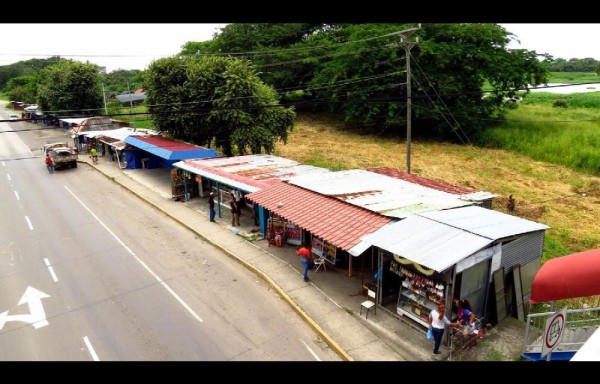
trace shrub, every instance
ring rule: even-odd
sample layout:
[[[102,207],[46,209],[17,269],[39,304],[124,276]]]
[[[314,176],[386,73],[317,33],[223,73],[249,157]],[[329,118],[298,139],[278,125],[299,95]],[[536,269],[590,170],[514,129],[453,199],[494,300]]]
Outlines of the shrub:
[[[552,105],[556,108],[567,108],[568,106],[567,100],[563,99],[558,99],[554,101]]]

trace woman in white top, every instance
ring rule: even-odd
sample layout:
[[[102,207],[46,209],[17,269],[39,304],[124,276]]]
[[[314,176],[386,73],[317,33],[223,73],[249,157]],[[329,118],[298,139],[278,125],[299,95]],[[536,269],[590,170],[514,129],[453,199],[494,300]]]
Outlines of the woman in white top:
[[[429,321],[429,328],[432,330],[435,343],[434,346],[433,354],[437,355],[442,353],[439,350],[439,349],[446,324],[455,328],[456,324],[451,322],[444,314],[445,308],[445,303],[443,300],[438,303],[438,308],[431,311],[428,319]]]

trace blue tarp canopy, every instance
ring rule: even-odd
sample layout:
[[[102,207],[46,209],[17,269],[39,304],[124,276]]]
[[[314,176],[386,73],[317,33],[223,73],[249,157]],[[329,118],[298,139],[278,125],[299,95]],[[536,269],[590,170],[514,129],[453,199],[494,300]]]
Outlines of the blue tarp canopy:
[[[170,169],[174,163],[183,160],[219,157],[214,150],[156,136],[128,136],[124,142],[137,150],[126,150],[127,169],[146,168],[153,168],[164,167]]]
[[[129,136],[124,141],[128,144],[166,160],[171,163],[176,161],[199,158],[211,158],[218,157],[218,154],[212,149],[205,148],[160,137]]]

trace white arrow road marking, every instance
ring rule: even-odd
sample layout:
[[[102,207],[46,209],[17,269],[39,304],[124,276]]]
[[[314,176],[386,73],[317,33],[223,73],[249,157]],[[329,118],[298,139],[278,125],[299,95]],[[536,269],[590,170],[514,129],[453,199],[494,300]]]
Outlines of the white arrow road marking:
[[[186,303],[152,270],[138,257],[135,254],[128,246],[101,221],[92,211],[92,210],[85,205],[67,186],[64,186],[67,191],[99,222],[115,239],[118,243],[122,245],[126,251],[130,254],[171,294],[193,317],[198,321],[202,323],[203,319]]]
[[[300,340],[317,361],[321,361],[321,360],[316,354],[307,344],[304,340],[300,339]]]
[[[28,216],[25,216],[25,218],[27,222],[30,229],[31,230],[33,230],[33,227],[31,222]]]
[[[48,259],[46,258],[44,258],[44,261],[47,266],[52,277],[54,281],[54,282],[58,282],[58,279]]]
[[[27,303],[31,314],[25,315],[18,315],[8,316],[8,310],[0,314],[0,330],[4,328],[5,323],[11,321],[16,321],[28,323],[32,325],[36,329],[43,327],[49,324],[46,318],[45,312],[40,299],[51,297],[49,295],[30,286],[28,286],[25,292],[17,305],[21,305]]]
[[[17,191],[14,191],[15,195],[17,200],[21,200],[20,199],[19,195]]]
[[[87,336],[84,336],[83,338],[84,342],[90,353],[94,361],[100,361],[99,358],[90,342]]]

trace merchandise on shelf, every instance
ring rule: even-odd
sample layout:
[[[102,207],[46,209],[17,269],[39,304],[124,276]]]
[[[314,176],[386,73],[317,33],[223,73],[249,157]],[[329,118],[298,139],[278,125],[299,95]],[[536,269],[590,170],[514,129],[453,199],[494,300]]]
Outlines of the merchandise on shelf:
[[[400,289],[400,294],[398,298],[397,312],[402,315],[407,315],[425,326],[428,326],[428,317],[431,310],[436,309],[439,302],[444,299],[445,289],[444,284],[431,279],[400,266],[397,262],[392,261],[390,268],[391,271],[399,275],[402,281],[402,285]]]

